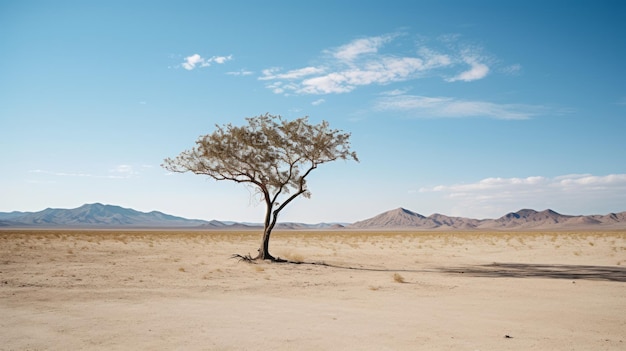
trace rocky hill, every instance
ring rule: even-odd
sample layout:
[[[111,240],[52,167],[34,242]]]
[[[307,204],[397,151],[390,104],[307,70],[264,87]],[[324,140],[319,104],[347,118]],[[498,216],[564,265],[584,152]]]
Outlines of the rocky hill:
[[[234,230],[263,229],[262,224],[250,223],[224,222],[213,220],[209,221],[183,218],[156,211],[146,213],[123,207],[98,203],[86,204],[74,209],[56,209],[50,208],[37,212],[0,212],[0,227],[53,228],[57,227],[76,228],[174,228]],[[287,230],[326,229],[336,229],[343,228],[343,224],[331,223],[310,224],[286,222],[276,224],[276,229]]]
[[[56,209],[50,208],[37,212],[20,212],[0,213],[0,220],[4,226],[39,227],[196,227],[210,222],[199,220],[192,220],[174,216],[155,211],[147,213],[112,205],[105,205],[98,203],[84,205],[74,209]]]
[[[563,215],[549,209],[540,212],[530,209],[525,209],[507,214],[497,219],[475,219],[460,217],[451,217],[439,214],[434,214],[427,217],[403,208],[398,208],[380,214],[371,218],[354,223],[346,228],[353,229],[404,229],[427,230],[477,230],[481,229],[492,230],[506,230],[571,229],[626,229],[626,212],[614,213],[606,215],[574,216]]]

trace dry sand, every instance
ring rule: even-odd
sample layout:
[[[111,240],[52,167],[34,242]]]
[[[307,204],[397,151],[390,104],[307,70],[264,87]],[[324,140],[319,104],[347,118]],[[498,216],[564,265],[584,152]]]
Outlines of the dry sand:
[[[487,233],[397,232],[277,232],[270,243],[274,255],[307,262],[324,262],[332,266],[301,264],[242,263],[229,258],[230,254],[254,252],[261,235],[255,232],[29,231],[0,231],[0,350],[261,350],[626,350],[626,232]]]

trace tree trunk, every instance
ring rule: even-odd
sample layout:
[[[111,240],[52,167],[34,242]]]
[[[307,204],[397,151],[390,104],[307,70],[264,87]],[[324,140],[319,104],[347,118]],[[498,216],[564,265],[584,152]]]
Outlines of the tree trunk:
[[[261,245],[258,251],[258,255],[257,255],[256,259],[267,260],[275,260],[275,259],[269,252],[269,243],[271,232],[271,228],[265,228],[263,236]]]
[[[273,203],[271,200],[269,192],[264,188],[263,189],[266,205],[266,211],[264,223],[264,231],[261,245],[258,250],[258,254],[254,260],[270,260],[274,261],[275,259],[269,252],[269,242],[271,233],[276,221],[277,217],[277,213],[274,213],[274,219],[272,222],[272,215]]]

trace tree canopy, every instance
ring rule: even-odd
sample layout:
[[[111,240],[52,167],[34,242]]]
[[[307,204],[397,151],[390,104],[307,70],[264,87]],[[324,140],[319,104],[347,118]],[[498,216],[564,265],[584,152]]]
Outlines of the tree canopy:
[[[268,249],[270,233],[276,224],[280,211],[299,195],[309,198],[311,194],[307,184],[306,177],[321,164],[341,159],[358,161],[357,154],[350,149],[350,134],[339,130],[331,129],[325,120],[318,124],[310,124],[307,117],[290,120],[272,114],[265,114],[259,116],[246,118],[248,125],[238,126],[227,124],[222,126],[216,125],[216,130],[212,133],[199,137],[194,148],[184,151],[174,158],[166,158],[162,166],[173,172],[191,172],[201,175],[206,175],[216,180],[228,180],[249,185],[259,192],[266,206],[263,241],[256,259],[275,259],[270,254]]]

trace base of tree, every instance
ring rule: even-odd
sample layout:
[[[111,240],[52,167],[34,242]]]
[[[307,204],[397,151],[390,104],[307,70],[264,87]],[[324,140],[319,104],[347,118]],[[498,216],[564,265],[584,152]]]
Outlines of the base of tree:
[[[232,254],[231,258],[240,260],[241,261],[249,263],[255,263],[259,261],[267,261],[279,263],[300,263],[298,262],[282,259],[279,257],[274,257],[270,255],[266,255],[266,257],[262,257],[259,255],[253,258],[250,254],[245,255],[237,254]]]

